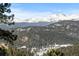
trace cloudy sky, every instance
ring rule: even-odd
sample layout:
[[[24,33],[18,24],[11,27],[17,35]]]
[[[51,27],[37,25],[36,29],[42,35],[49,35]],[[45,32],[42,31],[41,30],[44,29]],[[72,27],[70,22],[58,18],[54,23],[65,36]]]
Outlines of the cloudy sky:
[[[11,7],[12,13],[16,14],[15,15],[15,18],[23,19],[35,17],[42,17],[47,16],[53,14],[60,14],[58,13],[67,14],[78,14],[79,12],[79,4],[77,3],[12,3]]]

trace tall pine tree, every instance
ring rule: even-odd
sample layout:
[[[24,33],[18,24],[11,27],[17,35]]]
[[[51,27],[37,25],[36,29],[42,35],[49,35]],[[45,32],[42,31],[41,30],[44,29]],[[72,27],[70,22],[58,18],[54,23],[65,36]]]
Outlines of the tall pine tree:
[[[0,3],[0,25],[2,23],[10,25],[14,24],[13,20],[14,18],[14,14],[11,14],[10,16],[11,10],[10,8],[11,4],[9,3]],[[17,38],[17,35],[13,35],[13,32],[12,32],[8,30],[4,30],[0,28],[0,39],[3,39],[12,44],[13,44],[13,40],[14,42]]]

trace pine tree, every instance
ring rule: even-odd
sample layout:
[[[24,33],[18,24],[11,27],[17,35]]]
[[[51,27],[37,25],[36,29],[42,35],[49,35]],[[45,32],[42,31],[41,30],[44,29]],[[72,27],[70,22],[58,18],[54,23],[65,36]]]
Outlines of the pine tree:
[[[10,25],[14,24],[13,20],[14,18],[14,14],[11,14],[10,16],[11,10],[10,8],[11,4],[12,3],[0,3],[0,24],[3,24],[1,23]],[[3,39],[12,44],[13,44],[13,40],[14,42],[17,38],[17,35],[13,35],[13,30],[12,32],[8,30],[4,30],[0,28],[0,39]]]

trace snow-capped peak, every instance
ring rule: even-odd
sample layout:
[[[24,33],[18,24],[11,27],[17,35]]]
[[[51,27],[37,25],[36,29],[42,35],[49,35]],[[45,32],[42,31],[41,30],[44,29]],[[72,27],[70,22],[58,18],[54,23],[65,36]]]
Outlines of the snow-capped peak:
[[[32,18],[21,20],[18,21],[17,19],[17,22],[23,22],[21,21],[26,22],[31,22],[29,23],[36,22],[56,22],[62,20],[79,20],[79,14],[71,14],[67,15],[63,14],[51,14],[53,15],[49,15],[44,17],[38,17]],[[16,21],[15,20],[15,22],[16,22]]]

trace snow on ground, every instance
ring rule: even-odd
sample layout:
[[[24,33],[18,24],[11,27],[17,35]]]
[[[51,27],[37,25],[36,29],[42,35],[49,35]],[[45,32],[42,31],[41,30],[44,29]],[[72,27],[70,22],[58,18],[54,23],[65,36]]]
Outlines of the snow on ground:
[[[54,45],[50,45],[47,47],[43,47],[40,49],[35,48],[35,47],[31,49],[31,53],[32,52],[36,51],[35,56],[42,56],[44,52],[45,53],[50,49],[57,49],[63,47],[73,46],[73,44],[66,44],[58,45],[60,44],[56,44]],[[26,49],[28,47],[24,46],[20,46],[22,47],[18,47],[18,49]]]
[[[57,49],[63,47],[74,46],[71,44],[64,44],[60,45],[58,44],[54,44],[56,45],[51,45],[48,47],[44,48],[44,47],[38,51],[35,55],[40,56],[44,55],[42,54],[45,53],[47,52],[47,50],[52,49]]]

